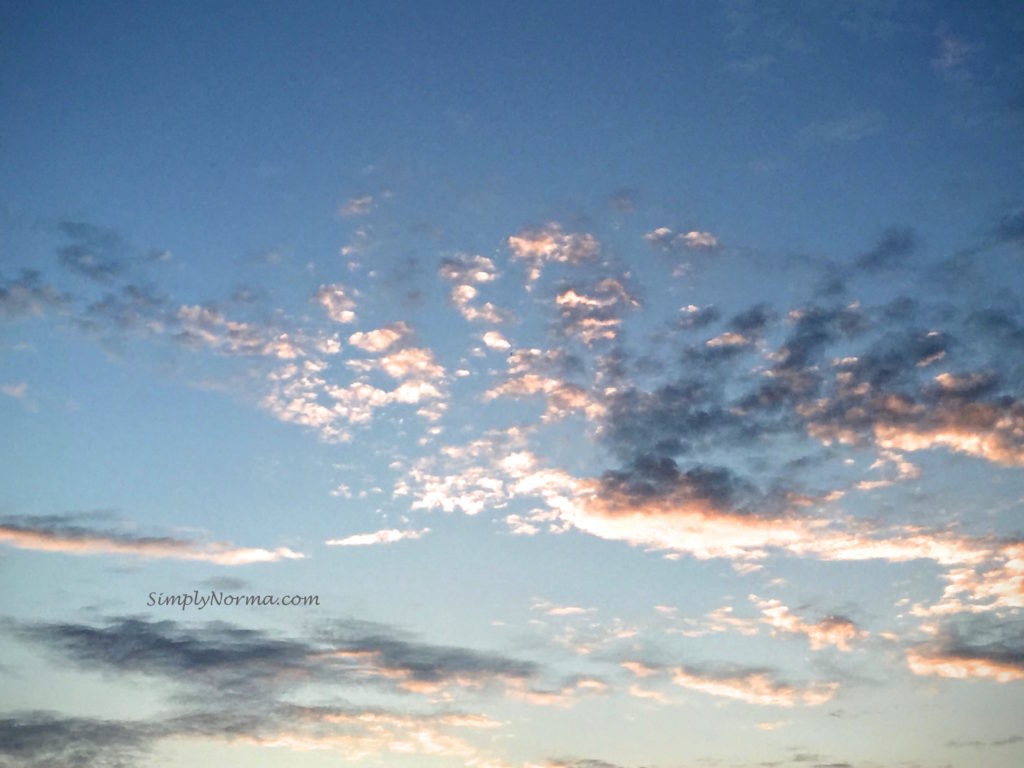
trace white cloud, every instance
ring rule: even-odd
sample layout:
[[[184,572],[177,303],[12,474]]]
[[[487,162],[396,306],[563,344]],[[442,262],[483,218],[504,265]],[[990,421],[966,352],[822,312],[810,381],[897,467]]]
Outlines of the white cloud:
[[[430,532],[429,527],[418,530],[408,530],[386,529],[370,533],[351,535],[345,538],[328,540],[324,543],[329,546],[340,546],[344,547],[357,546],[365,546],[394,543],[404,540],[418,540]]]
[[[321,285],[315,296],[316,301],[323,306],[330,319],[342,324],[349,324],[355,321],[355,303],[352,297],[348,295],[347,289],[339,284]]]

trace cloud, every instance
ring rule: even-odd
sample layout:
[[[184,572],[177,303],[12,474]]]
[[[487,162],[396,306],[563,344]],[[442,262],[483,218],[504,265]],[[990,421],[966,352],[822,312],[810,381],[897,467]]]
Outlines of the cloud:
[[[394,344],[408,337],[412,332],[411,327],[402,320],[382,328],[363,332],[357,332],[350,335],[348,340],[350,344],[366,352],[379,353],[384,351]]]
[[[914,615],[923,616],[947,615],[961,613],[980,613],[999,610],[1024,608],[1024,543],[1010,540],[995,547],[991,557],[979,566],[951,568],[942,576],[947,584],[939,601],[930,607],[915,603],[911,610]]]
[[[164,678],[184,688],[187,700],[208,704],[210,697],[270,702],[288,696],[290,701],[307,683],[358,686],[372,684],[384,691],[448,700],[462,690],[483,693],[495,687],[519,698],[537,697],[553,704],[565,704],[574,696],[594,689],[586,681],[572,679],[554,690],[541,686],[543,669],[536,663],[485,651],[423,642],[385,625],[352,620],[338,620],[320,626],[308,638],[288,637],[217,621],[197,625],[132,617],[113,617],[100,624],[64,622],[14,624],[10,629],[17,637],[55,652],[59,657],[81,667]]]
[[[385,529],[370,533],[353,535],[340,539],[330,539],[324,543],[329,546],[365,546],[379,544],[389,544],[404,540],[413,540],[420,539],[430,531],[429,527],[418,530],[407,530]]]
[[[760,706],[792,707],[797,706],[818,706],[832,699],[838,689],[838,683],[832,682],[801,686],[779,681],[768,671],[754,668],[736,668],[714,672],[680,666],[672,670],[672,680],[677,685],[709,695],[733,699]]]
[[[712,232],[695,230],[677,233],[667,227],[659,227],[643,235],[644,239],[654,247],[664,251],[675,251],[683,249],[696,250],[710,250],[717,249],[719,245],[718,238]]]
[[[268,356],[286,360],[291,360],[303,355],[303,351],[287,333],[259,327],[244,322],[232,321],[216,310],[209,307],[193,306],[180,306],[174,315],[180,329],[173,337],[180,343],[192,346],[204,345],[226,355]]]
[[[400,379],[415,376],[430,380],[440,380],[445,378],[446,374],[444,367],[437,363],[432,352],[428,349],[412,347],[407,347],[374,360],[366,361],[350,361],[348,365],[359,370],[380,369],[393,378]]]
[[[339,284],[321,285],[314,297],[319,304],[323,306],[329,318],[337,323],[349,324],[355,321],[355,303],[345,287]]]
[[[600,245],[593,235],[585,233],[564,233],[560,225],[553,222],[539,228],[522,230],[518,235],[510,236],[507,241],[513,258],[525,262],[528,270],[527,277],[528,284],[535,282],[540,276],[543,263],[548,262],[578,264],[594,259],[600,253]]]
[[[962,679],[983,678],[1002,683],[1024,681],[1024,627],[1020,620],[1000,621],[987,617],[979,617],[959,625],[951,624],[941,629],[934,641],[909,648],[906,652],[907,665],[915,675]]]
[[[680,314],[679,318],[676,322],[675,327],[681,330],[695,330],[703,328],[717,321],[720,317],[719,311],[713,307],[701,308],[691,304],[680,308]]]
[[[947,72],[964,66],[974,48],[962,39],[951,34],[941,34],[940,39],[940,53],[932,62],[935,67]]]
[[[58,249],[58,257],[62,266],[72,272],[98,282],[110,282],[124,270],[124,265],[118,257],[124,246],[119,235],[114,231],[95,226],[89,223],[65,221],[58,224],[58,231],[69,241]]]
[[[76,555],[125,555],[142,559],[169,559],[205,562],[228,566],[293,559],[302,559],[304,555],[287,548],[268,549],[241,547],[219,542],[204,542],[168,537],[147,537],[124,533],[92,529],[76,523],[73,516],[52,516],[48,517],[11,517],[0,519],[0,543],[26,550],[53,552]]]
[[[154,739],[163,735],[163,729],[151,723],[68,717],[42,712],[15,713],[0,719],[0,765],[4,768],[76,768],[92,765],[102,765],[111,768],[130,768],[140,763]]]
[[[585,388],[566,379],[571,363],[567,355],[559,351],[546,352],[539,349],[517,349],[508,356],[508,370],[505,380],[486,391],[482,397],[485,402],[504,397],[518,398],[543,395],[547,405],[543,418],[546,422],[559,420],[574,412],[583,414],[590,419],[597,419],[604,415],[604,405]]]
[[[992,230],[991,235],[998,243],[1019,244],[1024,243],[1024,208],[1020,208],[1003,217],[997,225]]]
[[[912,228],[891,228],[884,233],[878,242],[872,249],[858,257],[855,263],[857,268],[865,271],[872,272],[888,269],[902,265],[909,256],[913,254],[918,247],[917,237]]]
[[[623,767],[603,760],[593,759],[571,759],[563,758],[561,759],[550,760],[546,763],[545,768],[621,768]]]
[[[866,638],[868,633],[862,630],[850,619],[840,616],[829,616],[816,623],[808,623],[795,614],[778,600],[766,600],[750,594],[749,599],[762,611],[762,621],[772,627],[773,635],[777,632],[803,634],[808,638],[812,650],[820,650],[827,646],[833,646],[842,651],[847,652],[851,650],[850,643]]]
[[[28,387],[27,382],[20,382],[16,384],[3,385],[0,389],[6,396],[19,400],[24,399],[27,393]]]
[[[70,298],[67,294],[61,294],[53,287],[43,282],[39,272],[32,270],[22,270],[18,277],[0,281],[0,319],[15,320],[30,316],[40,316],[48,309],[60,309],[68,305]]]
[[[328,750],[342,759],[354,761],[377,755],[455,757],[481,765],[493,765],[488,755],[470,744],[461,734],[500,727],[500,723],[483,715],[448,712],[417,714],[379,708],[343,706],[305,706],[280,702],[269,707],[252,706],[236,700],[215,711],[195,708],[159,719],[143,720],[108,720],[80,717],[67,717],[45,712],[16,713],[0,720],[0,766],[23,768],[81,768],[86,765],[128,768],[148,764],[148,754],[161,740],[178,738],[203,739],[293,751]]]
[[[802,134],[806,138],[825,143],[853,143],[883,132],[887,124],[887,120],[884,114],[878,110],[865,110],[851,113],[831,119],[812,123],[803,129]]]
[[[511,345],[500,332],[494,331],[488,331],[483,334],[482,339],[485,345],[490,349],[502,351],[510,349]]]
[[[371,194],[363,196],[350,198],[346,203],[339,208],[340,215],[344,217],[349,217],[366,215],[372,210],[374,198]]]
[[[315,429],[323,440],[330,443],[347,442],[353,436],[346,426],[368,424],[377,410],[394,404],[409,405],[432,401],[432,410],[420,413],[427,419],[445,407],[443,387],[448,377],[444,367],[437,363],[431,351],[423,348],[405,347],[379,357],[346,360],[346,367],[361,374],[362,378],[344,383],[333,383],[327,379],[328,364],[315,358],[304,360],[301,364],[291,363],[268,374],[271,390],[261,401],[261,405],[281,421],[298,424]],[[391,389],[385,389],[364,379],[373,371],[379,371],[400,382]],[[364,346],[379,347],[390,338],[390,334],[371,333],[356,339]],[[382,351],[388,351],[396,342],[387,344]]]
[[[442,260],[439,275],[453,284],[450,293],[450,300],[467,321],[474,322],[486,322],[494,324],[502,323],[507,319],[508,313],[498,308],[491,302],[480,303],[476,301],[479,294],[478,285],[495,281],[499,275],[492,260],[482,256],[460,255]]]
[[[588,346],[600,341],[613,341],[617,338],[624,311],[640,307],[640,303],[624,286],[623,279],[606,278],[591,286],[568,287],[558,293],[556,303],[559,311],[561,331],[567,336],[578,339]]]

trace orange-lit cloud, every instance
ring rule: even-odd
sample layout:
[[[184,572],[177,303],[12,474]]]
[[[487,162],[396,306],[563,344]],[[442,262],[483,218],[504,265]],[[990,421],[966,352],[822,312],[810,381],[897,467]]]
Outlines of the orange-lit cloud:
[[[532,283],[540,277],[542,265],[545,261],[577,264],[595,258],[600,250],[599,242],[590,234],[564,233],[558,223],[550,223],[540,229],[528,229],[508,238],[508,245],[514,258],[526,262],[528,269],[528,282]]]
[[[168,559],[205,562],[227,566],[242,565],[291,559],[302,559],[304,555],[287,548],[268,549],[239,547],[226,543],[213,542],[207,543],[167,537],[141,537],[88,530],[80,527],[60,526],[48,527],[44,525],[34,526],[20,522],[16,524],[8,523],[0,524],[0,542],[21,549],[76,555],[124,555],[145,559]]]
[[[765,600],[750,594],[749,599],[762,611],[762,621],[771,627],[774,635],[776,632],[802,634],[807,636],[812,650],[819,650],[830,645],[847,652],[851,650],[850,643],[865,638],[868,634],[857,627],[851,620],[841,617],[828,617],[816,623],[807,623],[778,600]]]
[[[832,699],[838,689],[838,682],[820,683],[802,687],[776,681],[766,672],[748,670],[721,674],[704,673],[683,667],[673,669],[672,678],[677,685],[709,695],[733,699],[756,705],[785,707],[821,705]]]

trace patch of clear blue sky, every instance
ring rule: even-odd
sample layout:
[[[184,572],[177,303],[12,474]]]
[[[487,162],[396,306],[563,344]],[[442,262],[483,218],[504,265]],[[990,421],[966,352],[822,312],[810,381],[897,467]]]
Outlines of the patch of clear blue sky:
[[[701,3],[653,4],[627,9],[618,3],[490,6],[467,4],[308,4],[295,8],[228,4],[190,9],[153,3],[64,5],[7,8],[1,93],[10,116],[2,129],[5,177],[32,179],[33,196],[18,195],[19,208],[101,217],[110,225],[209,259],[292,241],[304,254],[334,250],[334,234],[314,226],[340,197],[363,194],[357,172],[370,164],[399,196],[394,205],[411,217],[465,230],[467,202],[492,194],[501,209],[482,212],[494,235],[516,222],[541,220],[559,205],[578,205],[581,189],[601,197],[629,185],[679,218],[726,227],[744,244],[826,247],[838,241],[857,247],[875,222],[928,214],[943,187],[958,182],[981,185],[995,204],[1010,194],[1012,166],[1005,142],[985,141],[993,126],[946,127],[937,110],[972,113],[1020,98],[983,74],[972,98],[937,71],[943,29],[989,32],[972,66],[1006,55],[991,15],[964,6],[902,6],[889,14],[900,35],[883,25],[856,24],[857,5],[822,4],[797,21],[750,7]],[[963,168],[966,151],[992,171],[985,179],[950,179],[949,168]],[[483,251],[486,229],[479,241],[457,246]]]

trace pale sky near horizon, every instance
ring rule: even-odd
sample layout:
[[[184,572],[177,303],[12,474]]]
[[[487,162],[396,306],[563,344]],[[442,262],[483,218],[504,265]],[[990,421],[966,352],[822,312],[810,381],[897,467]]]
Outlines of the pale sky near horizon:
[[[579,768],[1019,766],[1024,758],[1024,119],[1024,11],[1018,3],[446,3],[0,3],[0,669],[0,767],[321,766]],[[164,605],[167,595],[317,595],[318,606]]]

